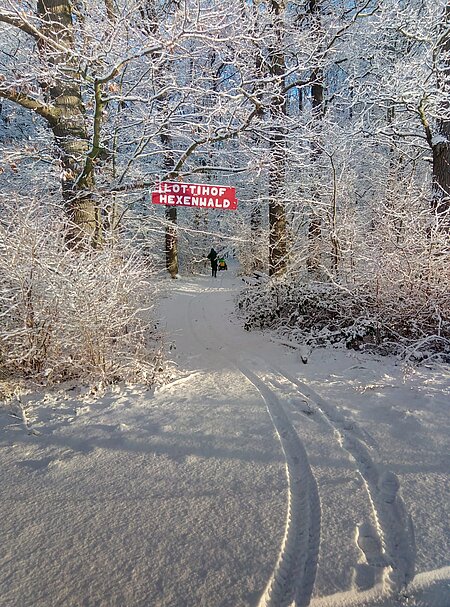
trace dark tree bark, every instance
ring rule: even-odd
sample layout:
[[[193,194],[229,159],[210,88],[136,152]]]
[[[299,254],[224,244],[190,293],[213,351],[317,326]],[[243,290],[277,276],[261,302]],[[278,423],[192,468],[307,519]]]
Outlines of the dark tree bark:
[[[37,15],[41,21],[40,29],[34,29],[25,21],[21,21],[18,17],[13,20],[7,15],[0,15],[0,20],[16,27],[35,39],[43,61],[48,66],[53,78],[47,82],[39,83],[47,102],[43,103],[13,88],[2,88],[0,95],[40,115],[46,120],[54,135],[57,152],[61,165],[62,193],[68,214],[75,226],[72,233],[73,243],[88,235],[93,245],[98,245],[101,240],[101,228],[100,213],[92,194],[94,183],[94,161],[98,151],[98,146],[90,144],[86,124],[85,108],[83,104],[77,64],[72,53],[74,46],[74,34],[72,8],[70,0],[37,0]],[[96,121],[98,129],[101,112],[101,95],[97,86],[96,93]]]
[[[172,278],[176,278],[179,272],[178,255],[178,241],[177,218],[177,210],[176,206],[166,206],[165,213],[166,224],[165,233],[165,246],[166,268]],[[173,172],[175,162],[172,147],[172,139],[170,135],[167,131],[163,131],[160,136],[161,142],[163,147],[164,161],[163,160],[165,174],[170,179],[178,178],[178,174]]]
[[[439,117],[435,122],[434,130],[426,115],[426,103],[424,98],[419,107],[420,118],[425,131],[426,138],[432,152],[432,211],[437,214],[443,228],[450,229],[450,100],[449,96],[450,86],[450,4],[447,4],[442,25],[442,35],[437,45],[436,56],[441,61],[436,63],[441,66],[436,75],[437,86],[441,99],[438,105],[438,113]]]
[[[440,120],[438,124],[438,142],[434,143],[432,147],[433,155],[433,209],[441,216],[450,211],[450,120]],[[450,227],[450,219],[447,219],[446,224]]]
[[[89,143],[77,65],[69,53],[74,47],[73,17],[70,0],[38,0],[37,11],[43,22],[42,31],[51,43],[40,42],[40,50],[48,64],[54,68],[53,72],[58,75],[48,87],[46,91],[55,110],[56,119],[49,122],[54,135],[62,168],[62,193],[69,215],[82,234],[73,233],[76,241],[80,235],[88,233],[95,247],[101,243],[101,224],[100,211],[93,199],[94,175],[93,161],[95,157],[88,158]],[[101,114],[101,96],[98,94],[96,112]],[[56,42],[58,47],[54,47],[51,42]],[[92,155],[98,152],[98,148]]]
[[[447,3],[444,21],[445,32],[440,42],[439,52],[442,58],[442,68],[438,76],[438,83],[440,91],[442,95],[442,101],[440,105],[440,118],[437,122],[436,129],[436,136],[432,139],[433,163],[433,209],[439,215],[450,213],[450,97],[450,34],[449,30],[450,22],[450,4]],[[446,216],[445,225],[450,228],[450,217]]]
[[[306,262],[308,272],[317,272],[321,264],[320,256],[322,225],[320,216],[313,207],[308,229],[309,252]],[[319,129],[324,116],[324,77],[323,68],[319,66],[311,73],[311,98],[313,122]],[[313,26],[317,28],[317,36],[320,31],[320,18],[319,14],[320,6],[320,0],[310,0],[308,8],[309,12],[310,20]],[[322,156],[322,149],[317,141],[312,142],[311,160],[313,164],[317,166]],[[313,194],[313,199],[319,203],[320,193],[316,188]]]
[[[270,142],[270,146],[272,154],[269,176],[269,276],[286,272],[287,262],[286,211],[283,196],[283,190],[285,177],[286,147],[285,135],[286,97],[284,91],[285,60],[282,48],[282,29],[281,25],[282,5],[276,0],[272,0],[271,6],[275,16],[276,26],[276,35],[277,47],[269,50],[269,67],[271,75],[276,77],[276,89],[271,102],[271,114],[272,120]]]

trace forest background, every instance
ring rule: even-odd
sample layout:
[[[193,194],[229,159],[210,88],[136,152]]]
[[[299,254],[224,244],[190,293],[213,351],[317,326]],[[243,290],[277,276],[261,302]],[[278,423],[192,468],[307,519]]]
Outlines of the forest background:
[[[450,7],[445,0],[315,0],[287,2],[109,0],[0,0],[0,372],[8,381],[26,377],[47,385],[70,379],[108,383],[122,380],[156,382],[164,375],[161,335],[152,311],[164,279],[203,270],[203,261],[212,244],[238,258],[243,275],[252,276],[237,302],[245,328],[273,327],[291,344],[308,348],[329,343],[393,353],[414,362],[449,357],[449,345],[450,105]],[[152,207],[150,192],[160,180],[224,184],[238,189],[238,212]]]

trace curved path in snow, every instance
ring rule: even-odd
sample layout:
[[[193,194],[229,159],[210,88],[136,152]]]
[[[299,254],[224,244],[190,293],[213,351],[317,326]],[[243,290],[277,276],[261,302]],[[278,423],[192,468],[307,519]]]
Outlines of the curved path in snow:
[[[328,427],[340,447],[347,453],[364,482],[376,524],[360,523],[357,529],[356,543],[363,554],[367,564],[381,571],[382,593],[387,596],[398,597],[414,577],[415,549],[413,526],[399,491],[399,482],[395,475],[375,463],[370,437],[351,420],[346,418],[333,404],[325,401],[307,385],[263,356],[260,351],[252,349],[250,341],[240,339],[236,342],[227,320],[222,321],[210,311],[218,306],[220,291],[212,285],[203,289],[201,300],[191,299],[187,310],[186,322],[194,339],[211,356],[233,362],[244,377],[255,386],[264,402],[278,436],[285,459],[288,490],[285,534],[274,571],[257,607],[308,607],[312,597],[319,556],[321,509],[317,482],[309,462],[307,452],[299,434],[290,420],[290,404],[293,391],[298,396],[323,427]]]
[[[25,427],[12,408],[0,409],[0,465],[2,473],[0,581],[2,604],[12,607],[86,606],[123,607],[449,607],[450,566],[448,537],[449,463],[448,376],[444,367],[406,369],[390,359],[332,350],[314,350],[306,366],[295,351],[272,343],[268,334],[244,331],[233,315],[235,297],[240,281],[229,272],[220,272],[216,281],[206,276],[169,281],[159,307],[160,324],[170,340],[166,349],[175,369],[173,381],[149,391],[145,386],[116,386],[103,394],[67,389],[23,394],[19,402],[28,412]]]
[[[257,372],[252,371],[244,364],[240,355],[235,361],[236,367],[256,388],[264,401],[280,441],[286,464],[286,471],[288,488],[286,525],[284,537],[276,567],[258,606],[261,607],[287,607],[293,603],[298,607],[306,607],[310,602],[316,573],[320,538],[320,504],[316,481],[309,464],[307,454],[300,438],[290,421],[281,401],[270,388],[268,382],[258,376]],[[216,343],[223,344],[219,355],[229,360],[235,358],[235,347],[228,342],[226,331],[220,332],[220,323],[212,322],[207,310],[207,304],[203,302],[194,315],[194,305],[191,300],[189,307],[189,325],[193,336],[203,347],[209,347],[204,341],[204,336],[199,335],[195,318],[200,312],[202,328],[206,327]]]

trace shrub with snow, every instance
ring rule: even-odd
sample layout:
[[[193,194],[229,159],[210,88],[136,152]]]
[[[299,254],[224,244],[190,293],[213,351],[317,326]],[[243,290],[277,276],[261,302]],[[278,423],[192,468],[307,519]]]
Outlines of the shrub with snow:
[[[255,328],[273,328],[281,335],[295,343],[321,346],[329,344],[343,345],[349,348],[375,347],[380,351],[401,351],[410,357],[422,358],[430,353],[439,352],[450,354],[450,323],[448,319],[448,305],[442,297],[441,301],[429,300],[423,291],[421,299],[412,300],[403,293],[381,298],[377,296],[376,285],[371,288],[358,286],[351,290],[335,283],[303,282],[275,279],[271,279],[267,282],[257,285],[249,285],[240,292],[238,305],[244,326],[248,330]]]
[[[153,383],[162,367],[161,343],[151,313],[156,293],[146,261],[130,243],[106,242],[103,248],[95,250],[89,247],[71,249],[67,247],[67,220],[59,209],[44,209],[42,204],[27,201],[20,203],[1,203],[2,218],[0,224],[0,363],[3,373],[29,378],[47,385],[75,378],[82,382],[111,383],[123,380]]]
[[[448,357],[450,353],[450,302],[448,272],[448,253],[443,242],[439,246],[426,234],[421,240],[416,233],[415,238],[395,250],[385,247],[381,253],[368,245],[360,262],[351,273],[339,278],[328,273],[328,279],[314,282],[307,273],[292,272],[280,277],[254,281],[242,290],[237,301],[244,326],[247,330],[264,327],[275,329],[282,337],[298,343],[315,345],[340,344],[350,348],[376,348],[380,351],[398,352],[409,358],[420,360],[439,352]],[[443,241],[446,235],[433,236]]]

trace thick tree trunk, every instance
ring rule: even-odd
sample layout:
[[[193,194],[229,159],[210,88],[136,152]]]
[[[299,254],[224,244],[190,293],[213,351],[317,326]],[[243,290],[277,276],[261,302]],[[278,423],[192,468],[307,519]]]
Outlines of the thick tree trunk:
[[[444,21],[444,25],[447,29],[447,33],[444,37],[440,50],[442,57],[443,66],[441,71],[438,75],[438,84],[443,99],[439,108],[441,117],[437,123],[436,135],[432,138],[433,166],[433,210],[439,215],[443,217],[445,213],[444,223],[447,228],[450,228],[450,108],[449,90],[450,84],[450,36],[448,33],[448,28],[450,24],[450,4],[447,4]]]
[[[287,226],[285,202],[283,199],[283,194],[285,179],[285,137],[282,131],[283,127],[281,125],[277,127],[273,127],[275,132],[271,142],[272,152],[272,159],[269,178],[269,275],[273,275],[285,273],[287,265],[287,239],[286,230]],[[275,107],[274,116],[276,120],[280,120],[284,113],[284,104],[281,106]]]
[[[286,149],[284,120],[286,115],[286,98],[284,92],[284,84],[285,62],[282,47],[282,33],[281,22],[277,28],[277,48],[270,49],[269,60],[271,75],[277,78],[276,85],[277,89],[272,99],[272,132],[270,140],[270,145],[272,153],[271,164],[269,175],[269,275],[283,274],[286,270],[287,264],[286,210],[283,194],[285,175]],[[282,12],[282,5],[275,0],[272,0],[272,7],[277,20]]]
[[[260,201],[258,200],[252,204],[250,220],[251,238],[253,245],[253,252],[251,266],[252,271],[260,271],[264,269],[261,257],[259,254],[261,248],[262,236],[262,210]]]
[[[318,273],[321,263],[321,249],[322,221],[319,213],[316,207],[319,207],[321,195],[318,185],[315,185],[312,193],[313,205],[308,227],[308,255],[306,261],[306,267],[309,273]],[[324,114],[324,76],[322,67],[318,66],[311,72],[311,98],[313,125],[320,129]],[[307,12],[305,19],[310,22],[311,26],[316,28],[313,34],[317,40],[318,48],[320,52],[320,36],[321,32],[320,13],[320,6],[321,0],[309,0],[307,7]],[[322,151],[318,141],[313,141],[311,145],[311,161],[313,168],[317,168],[320,159],[322,155]]]
[[[94,175],[93,162],[88,162],[89,139],[86,126],[84,105],[82,99],[79,78],[77,74],[78,67],[70,53],[61,48],[61,45],[70,50],[74,45],[73,19],[70,0],[38,0],[37,7],[38,13],[43,22],[42,29],[48,39],[57,43],[57,49],[49,43],[40,43],[40,50],[47,63],[54,68],[53,72],[57,75],[48,85],[41,83],[55,109],[55,118],[49,121],[56,143],[61,164],[62,192],[69,216],[75,226],[72,235],[74,242],[87,235],[95,247],[101,243],[101,221],[100,212],[93,198]]]
[[[437,141],[433,146],[433,208],[438,215],[442,216],[450,212],[450,120],[441,120],[439,125],[438,132]],[[450,226],[450,217],[445,220],[446,226]]]
[[[308,255],[306,263],[308,271],[313,273],[319,270],[321,262],[320,256],[321,246],[322,222],[319,213],[313,207],[308,229]],[[313,120],[319,127],[324,115],[324,97],[323,70],[318,68],[311,74],[312,84],[311,88]],[[317,166],[322,155],[322,151],[317,141],[312,143],[311,159],[313,166]],[[316,184],[312,197],[318,207],[321,194]]]
[[[279,194],[279,182],[273,181],[271,196],[272,200],[269,204],[269,223],[270,227],[269,238],[269,275],[273,275],[280,274],[286,271],[287,260],[286,257],[287,252],[286,241],[286,216],[284,203],[276,200]]]

